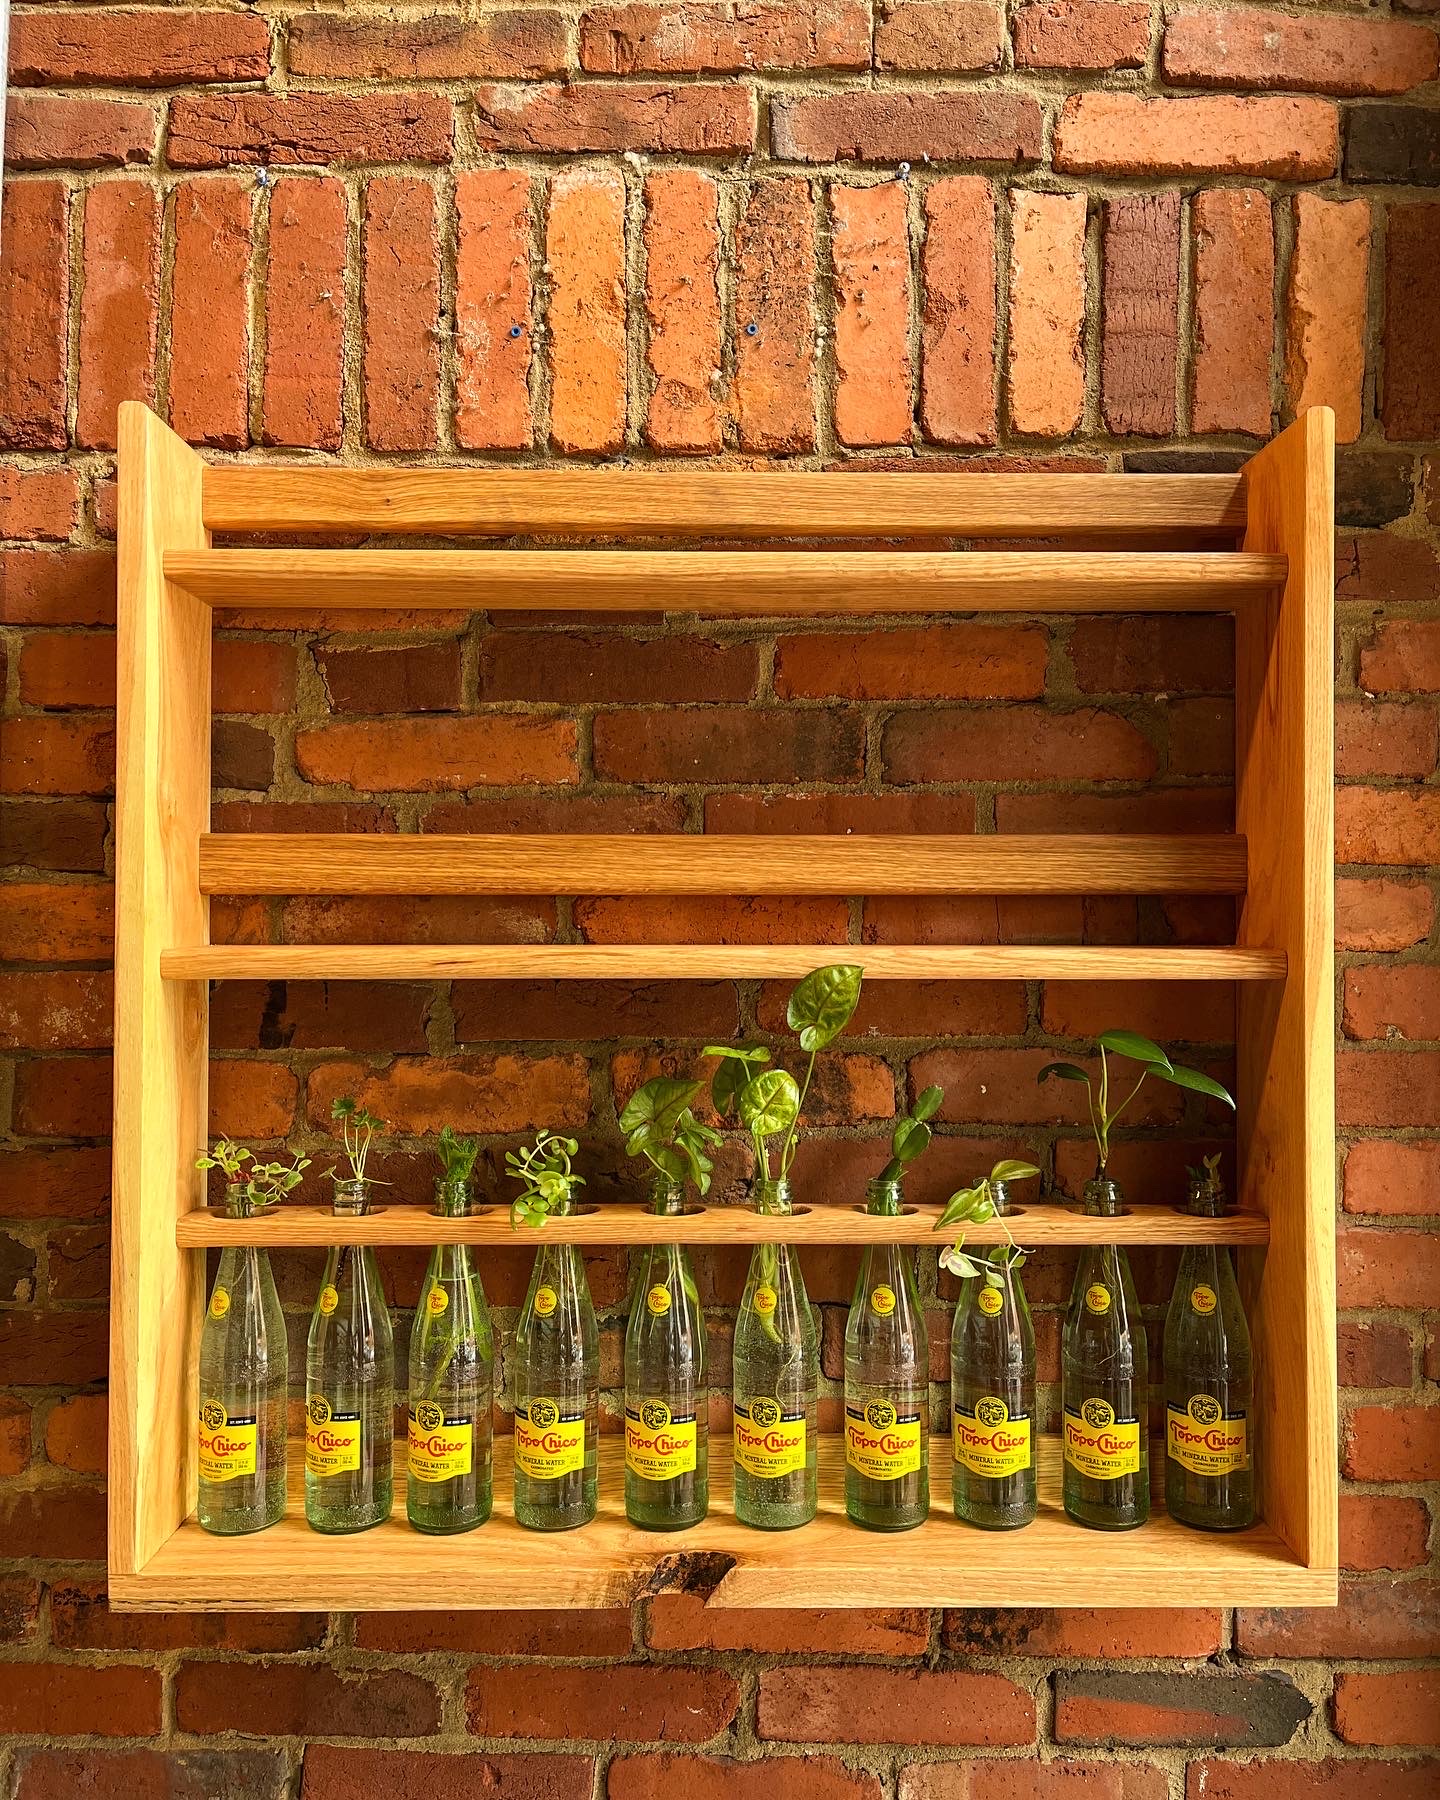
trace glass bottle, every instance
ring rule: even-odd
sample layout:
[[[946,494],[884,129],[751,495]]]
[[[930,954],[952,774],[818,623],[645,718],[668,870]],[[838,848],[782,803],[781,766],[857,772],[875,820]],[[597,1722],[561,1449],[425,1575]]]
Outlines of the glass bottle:
[[[1171,1516],[1188,1525],[1209,1530],[1234,1530],[1255,1522],[1252,1365],[1250,1333],[1229,1253],[1225,1245],[1191,1244],[1183,1252],[1164,1330],[1164,1372],[1166,1399],[1165,1503]],[[1192,1181],[1188,1199],[1189,1211],[1196,1217],[1220,1217],[1226,1212],[1225,1195],[1212,1171]]]
[[[925,1522],[929,1501],[928,1419],[928,1342],[911,1249],[889,1243],[866,1246],[850,1310],[845,1337],[846,1511],[851,1520],[874,1530],[905,1530]],[[868,1183],[866,1212],[879,1217],[898,1217],[901,1211],[901,1182],[877,1180]]]
[[[689,1251],[683,1244],[647,1245],[641,1259],[627,1325],[624,1366],[626,1419],[625,1500],[630,1523],[652,1530],[678,1530],[702,1521],[708,1509],[708,1393],[706,1379],[706,1329]],[[684,1185],[660,1175],[653,1185],[651,1211],[661,1217],[684,1212]]]
[[[393,1497],[394,1425],[394,1361],[392,1325],[372,1247],[363,1244],[330,1247],[310,1327],[307,1352],[305,1517],[313,1530],[335,1534],[362,1531],[389,1519]],[[348,1178],[335,1183],[333,1214],[342,1217],[362,1216],[369,1211],[369,1183]]]
[[[1037,1509],[1035,1418],[1036,1355],[1034,1329],[1019,1269],[1005,1267],[999,1287],[978,1276],[964,1280],[954,1314],[951,1338],[953,1501],[956,1518],[985,1529],[1015,1529],[1033,1522]],[[1009,1210],[1005,1183],[991,1184],[997,1215]],[[1008,1251],[999,1251],[993,1260],[1006,1262]]]
[[[733,1502],[738,1521],[761,1529],[787,1529],[805,1524],[816,1516],[818,1500],[817,1467],[819,1339],[798,1258],[791,1244],[755,1245],[734,1333],[732,1388],[734,1407],[733,1440]],[[761,1214],[787,1215],[792,1211],[789,1180],[760,1179],[755,1186],[755,1210]]]
[[[254,1246],[225,1246],[202,1327],[199,1356],[198,1523],[210,1533],[236,1535],[262,1530],[282,1519],[286,1507],[288,1356],[286,1325],[266,1249]],[[227,1217],[249,1218],[256,1209],[245,1180],[226,1183]]]
[[[540,1246],[517,1327],[514,1349],[514,1512],[518,1523],[536,1530],[563,1530],[583,1525],[595,1518],[598,1501],[599,1362],[598,1329],[592,1300],[578,1246],[547,1241]],[[554,1206],[553,1217],[565,1216],[570,1210],[568,1200]]]
[[[1063,1496],[1066,1513],[1079,1522],[1097,1529],[1122,1530],[1142,1525],[1149,1515],[1148,1378],[1147,1339],[1127,1254],[1121,1245],[1106,1243],[1085,1246],[1079,1263],[1063,1334]],[[1084,1188],[1084,1209],[1090,1216],[1113,1217],[1123,1210],[1123,1196],[1115,1183],[1099,1172]]]
[[[474,1529],[490,1517],[492,1502],[492,1423],[494,1348],[488,1305],[469,1244],[436,1244],[431,1256],[410,1340],[409,1373],[407,1515],[410,1525],[426,1533],[447,1534]],[[469,1186],[461,1179],[440,1180],[436,1188],[436,1212],[447,1217],[463,1217],[469,1210]]]

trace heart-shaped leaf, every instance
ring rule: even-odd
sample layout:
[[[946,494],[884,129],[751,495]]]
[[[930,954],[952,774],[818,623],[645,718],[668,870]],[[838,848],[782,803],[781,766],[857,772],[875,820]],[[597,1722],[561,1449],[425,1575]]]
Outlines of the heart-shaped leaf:
[[[712,1079],[711,1090],[712,1102],[722,1117],[734,1110],[741,1090],[753,1076],[756,1069],[769,1063],[771,1053],[762,1046],[753,1045],[738,1048],[727,1046],[706,1046],[704,1055],[720,1057],[721,1061]]]
[[[791,995],[787,1008],[787,1024],[798,1034],[801,1048],[808,1053],[827,1047],[840,1035],[852,1017],[860,996],[863,968],[857,965],[834,964],[815,969],[799,983]]]
[[[697,1081],[675,1078],[657,1077],[647,1082],[634,1093],[620,1115],[619,1126],[628,1139],[643,1128],[658,1138],[668,1140],[673,1134],[680,1116],[700,1091],[702,1084]]]
[[[793,1078],[785,1070],[775,1069],[759,1074],[741,1090],[738,1101],[740,1120],[755,1139],[767,1138],[788,1130],[798,1115],[799,1105],[799,1089]]]

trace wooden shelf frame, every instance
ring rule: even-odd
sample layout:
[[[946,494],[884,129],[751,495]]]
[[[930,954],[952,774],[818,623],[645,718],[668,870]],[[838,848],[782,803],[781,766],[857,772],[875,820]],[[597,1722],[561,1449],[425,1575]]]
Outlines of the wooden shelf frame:
[[[142,406],[124,405],[120,425],[116,1024],[109,1536],[112,1603],[121,1608],[613,1605],[662,1581],[673,1553],[705,1548],[731,1560],[710,1605],[1069,1604],[1319,1604],[1335,1599],[1337,1554],[1333,1138],[1333,417],[1314,408],[1233,476],[939,476],[209,467]],[[1265,1524],[1232,1540],[1184,1532],[1161,1518],[1140,1533],[1082,1537],[1057,1514],[1052,1461],[1040,1523],[1012,1539],[965,1531],[946,1516],[943,1444],[931,1524],[884,1547],[840,1519],[834,1446],[824,1448],[822,1521],[798,1534],[745,1533],[727,1514],[720,1444],[712,1519],[674,1542],[631,1532],[616,1515],[617,1459],[602,1455],[603,1519],[576,1541],[521,1536],[504,1509],[477,1537],[434,1541],[395,1524],[358,1538],[318,1539],[297,1520],[238,1543],[208,1538],[194,1526],[194,1401],[205,1248],[234,1228],[205,1211],[193,1160],[206,1126],[208,982],[228,978],[791,977],[834,955],[854,956],[872,979],[1224,979],[1238,983],[1239,1213],[1212,1226],[1151,1206],[1112,1223],[1116,1241],[1235,1243],[1255,1329]],[[1236,944],[1211,947],[712,945],[211,945],[209,895],[257,891],[264,840],[212,836],[209,826],[210,649],[214,607],[330,606],[695,610],[716,616],[885,615],[939,611],[1234,611],[1237,624],[1237,821],[1233,838],[766,840],[763,847],[721,838],[559,840],[574,892],[1232,893],[1243,897]],[[537,873],[556,843],[400,836],[283,838],[287,892],[550,892]],[[508,539],[486,550],[212,549],[211,533]],[[765,1224],[768,1237],[862,1243],[876,1224],[842,1206]],[[333,1242],[350,1231],[316,1209],[293,1207],[245,1227],[276,1243]],[[438,1242],[435,1215],[395,1206],[357,1224],[377,1242]],[[612,1206],[564,1225],[581,1242],[641,1242],[654,1225]],[[752,1241],[759,1222],[711,1208],[665,1230],[699,1243]],[[1097,1222],[1038,1206],[1027,1234],[1044,1243],[1093,1242]],[[708,540],[695,549],[555,548],[567,540]],[[475,1243],[516,1243],[504,1213],[458,1222]],[[933,1242],[927,1208],[885,1226],[904,1242]],[[956,549],[1002,539],[1092,544],[1093,549]],[[835,549],[824,539],[890,540],[893,548]]]

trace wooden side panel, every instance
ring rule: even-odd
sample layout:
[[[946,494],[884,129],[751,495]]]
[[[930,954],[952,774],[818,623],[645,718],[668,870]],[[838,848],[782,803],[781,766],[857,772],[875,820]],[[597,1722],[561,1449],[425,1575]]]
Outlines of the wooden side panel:
[[[1248,549],[1288,554],[1290,574],[1283,593],[1237,617],[1237,830],[1249,836],[1250,881],[1237,936],[1241,944],[1285,950],[1289,962],[1284,984],[1239,988],[1237,1024],[1242,1205],[1268,1212],[1272,1226],[1255,1309],[1260,1454],[1267,1521],[1311,1569],[1334,1569],[1337,1562],[1337,1504],[1334,1174],[1333,816],[1333,414],[1325,407],[1312,409],[1248,463]]]
[[[175,1249],[175,1216],[198,1193],[194,1161],[206,1128],[207,1008],[203,981],[169,982],[160,977],[161,949],[207,942],[209,905],[198,889],[198,843],[209,815],[211,611],[164,580],[161,559],[168,548],[201,548],[200,459],[141,405],[131,402],[120,410],[119,472],[118,713],[114,1142],[109,1498],[109,1566],[114,1574],[137,1573],[172,1534],[191,1507],[195,1485],[192,1378],[203,1283],[203,1261]]]

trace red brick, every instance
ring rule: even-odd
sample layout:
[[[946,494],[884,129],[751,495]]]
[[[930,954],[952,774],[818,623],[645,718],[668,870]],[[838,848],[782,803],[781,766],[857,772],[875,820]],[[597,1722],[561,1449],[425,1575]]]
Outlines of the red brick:
[[[789,897],[679,897],[656,900],[637,898],[601,898],[576,901],[574,918],[585,942],[634,943],[638,942],[743,944],[784,942],[842,945],[847,939],[848,907],[843,899],[816,899]]]
[[[90,11],[69,8],[17,15],[11,30],[10,79],[17,85],[167,86],[212,81],[263,80],[270,72],[269,33],[266,21],[259,15],[217,11],[191,11],[176,7],[160,12],[111,8]]]
[[[939,1116],[945,1122],[1018,1124],[1065,1123],[1075,1125],[1085,1120],[1083,1099],[1061,1089],[1078,1089],[1078,1084],[1038,1083],[1037,1073],[1052,1056],[1044,1050],[1021,1049],[976,1051],[934,1050],[913,1059],[908,1073],[915,1091],[936,1083],[944,1087],[946,1098]],[[1130,1122],[1136,1124],[1177,1117],[1180,1101],[1154,1083],[1144,1091]]]
[[[1440,291],[1433,279],[1433,256],[1436,234],[1440,227],[1440,205],[1391,205],[1387,216],[1385,278],[1384,363],[1381,412],[1387,439],[1430,439],[1440,433]]]
[[[19,550],[0,552],[0,621],[13,625],[113,625],[115,621],[115,553],[110,550]]]
[[[1337,1339],[1339,1386],[1364,1388],[1395,1387],[1410,1388],[1414,1369],[1414,1345],[1409,1330],[1402,1325],[1382,1321],[1349,1319],[1340,1321]]]
[[[1400,537],[1388,532],[1364,532],[1351,536],[1336,536],[1336,591],[1338,600],[1363,604],[1440,598],[1440,561],[1434,548],[1425,539]]]
[[[929,1614],[922,1609],[836,1610],[709,1609],[699,1597],[671,1591],[658,1596],[650,1603],[645,1642],[652,1650],[673,1651],[698,1649],[776,1654],[816,1654],[917,1657],[924,1654],[929,1640]]]
[[[875,64],[877,68],[926,72],[973,71],[999,67],[1004,43],[1004,23],[999,11],[985,0],[887,0],[877,15],[875,34]]]
[[[1336,1674],[1333,1713],[1336,1734],[1343,1742],[1361,1745],[1434,1745],[1440,1742],[1440,1670],[1417,1670],[1391,1674],[1350,1672]]]
[[[0,539],[35,541],[64,541],[74,528],[78,496],[75,474],[67,469],[25,469],[0,467]]]
[[[1412,1580],[1390,1583],[1373,1580],[1347,1580],[1341,1582],[1338,1608],[1239,1610],[1235,1616],[1236,1647],[1243,1656],[1294,1659],[1405,1659],[1433,1656],[1440,1628],[1440,1588],[1430,1580]],[[1373,1777],[1377,1766],[1370,1764],[1366,1772]]]
[[[903,1671],[864,1666],[763,1670],[760,1676],[757,1728],[760,1738],[791,1742],[816,1742],[984,1745],[1030,1744],[1035,1738],[1035,1705],[1031,1695],[1002,1675],[964,1672]]]
[[[1146,1744],[1200,1747],[1218,1744],[1246,1747],[1287,1744],[1313,1711],[1313,1703],[1288,1679],[1267,1674],[1251,1676],[1212,1672],[1095,1671],[1062,1671],[1055,1677],[1056,1703],[1054,1734],[1057,1742],[1091,1745]]]
[[[23,1643],[33,1638],[38,1632],[41,1588],[38,1581],[22,1576],[0,1579],[0,1643],[9,1644]]]
[[[8,1380],[17,1386],[45,1386],[88,1383],[105,1379],[108,1324],[105,1313],[91,1310],[37,1310],[30,1308],[12,1308],[0,1313],[0,1355],[4,1356]]]
[[[1143,67],[1148,54],[1151,29],[1150,9],[1136,0],[1033,0],[1017,9],[1014,24],[1015,60],[1017,68],[1058,68],[1080,70],[1100,70]]]
[[[1373,776],[1424,778],[1436,767],[1437,729],[1434,708],[1428,705],[1384,705],[1369,700],[1338,703],[1336,710],[1335,768],[1341,778]]]
[[[533,343],[533,293],[530,266],[533,232],[530,208],[530,179],[523,171],[497,170],[464,171],[456,178],[456,439],[465,448],[524,449],[534,437],[528,380]]]
[[[1428,1559],[1428,1539],[1432,1520],[1423,1500],[1395,1495],[1341,1494],[1339,1507],[1340,1539],[1340,1567],[1350,1571],[1405,1570],[1423,1565]]]
[[[1290,410],[1296,415],[1312,405],[1325,404],[1335,408],[1337,442],[1351,442],[1361,431],[1371,218],[1367,201],[1333,202],[1302,193],[1294,199],[1294,242],[1285,297],[1285,385]]]
[[[11,1477],[22,1474],[29,1466],[31,1458],[32,1412],[28,1403],[14,1395],[0,1396],[0,1477]]]
[[[171,322],[170,422],[188,442],[238,450],[248,444],[249,280],[252,222],[251,188],[226,179],[196,178],[183,181],[175,188],[173,292]]]
[[[1340,1307],[1392,1306],[1419,1310],[1433,1306],[1435,1293],[1440,1290],[1440,1237],[1424,1231],[1407,1231],[1355,1226],[1343,1230],[1338,1239],[1339,1280],[1338,1291]]]
[[[623,1756],[611,1762],[607,1779],[607,1800],[665,1800],[681,1791],[691,1800],[880,1800],[881,1790],[877,1776],[851,1771],[839,1760],[808,1753],[802,1758],[770,1758],[748,1761],[668,1754]]]
[[[769,453],[811,450],[815,443],[814,390],[814,303],[813,210],[807,181],[774,178],[751,185],[736,233],[735,317],[737,322],[734,397],[736,430],[741,449]]]
[[[624,440],[626,418],[625,193],[620,176],[575,169],[556,176],[550,185],[546,216],[546,258],[552,284],[548,323],[551,364],[550,434],[554,447],[563,453],[603,454],[617,450]]]
[[[362,1649],[402,1654],[462,1653],[505,1658],[591,1658],[622,1659],[629,1655],[632,1641],[631,1613],[624,1608],[569,1611],[499,1611],[362,1614],[356,1620],[356,1643]]]
[[[344,187],[339,180],[284,177],[275,183],[270,208],[266,309],[266,346],[262,414],[263,442],[338,449],[341,437],[347,206]]]
[[[1195,283],[1192,424],[1197,434],[1234,430],[1265,437],[1271,428],[1270,358],[1274,327],[1274,248],[1269,199],[1257,189],[1223,188],[1197,193],[1192,207]]]
[[[0,792],[16,794],[105,794],[112,788],[114,764],[114,728],[108,723],[89,719],[28,716],[0,722]]]
[[[975,828],[974,798],[965,794],[922,794],[900,791],[882,794],[839,793],[762,795],[727,792],[705,797],[705,827],[709,833],[751,835],[791,833],[813,834],[968,833]]]
[[[568,1741],[607,1740],[629,1742],[705,1743],[728,1725],[739,1710],[739,1691],[735,1679],[724,1670],[612,1663],[600,1668],[535,1668],[520,1683],[505,1669],[478,1667],[470,1672],[465,1695],[469,1729],[477,1735],[495,1738],[517,1737]]]
[[[1033,96],[1003,92],[889,90],[871,89],[775,101],[770,112],[773,155],[785,161],[816,162],[976,161],[1022,163],[1037,161],[1041,153],[1041,114]]]
[[[729,982],[518,981],[453,982],[451,997],[456,1043],[503,1041],[600,1041],[618,1037],[699,1038],[708,1043],[735,1036],[739,1026],[736,989]]]
[[[288,712],[295,706],[296,680],[294,643],[238,639],[218,639],[213,646],[212,679],[213,706],[218,714],[246,713],[257,714]]]
[[[1371,643],[1361,646],[1359,662],[1359,684],[1368,693],[1440,693],[1440,620],[1392,619],[1377,621]]]
[[[1384,963],[1367,965],[1345,971],[1343,1023],[1346,1036],[1356,1039],[1406,1039],[1433,1040],[1440,1037],[1440,969],[1432,965]]]
[[[288,67],[291,75],[343,80],[418,82],[529,78],[562,72],[567,62],[567,28],[562,13],[539,7],[498,11],[475,21],[440,11],[416,17],[356,16],[327,12],[301,13],[290,18],[288,34]]]
[[[1284,180],[1321,179],[1335,172],[1338,155],[1338,124],[1334,106],[1312,98],[1256,98],[1229,96],[1172,98],[1096,90],[1066,98],[1055,137],[1054,164],[1057,171],[1149,175],[1215,172],[1272,176]]]
[[[280,941],[338,943],[447,943],[546,942],[555,936],[555,909],[553,899],[485,896],[374,897],[299,896],[282,903]],[[258,941],[232,932],[229,941]],[[268,941],[268,931],[257,940]]]
[[[868,9],[854,0],[787,0],[781,4],[735,4],[733,0],[678,0],[674,3],[648,3],[590,6],[580,20],[580,67],[589,72],[618,75],[657,73],[726,73],[819,68],[866,69],[870,61],[870,23]]]
[[[622,151],[693,154],[746,154],[753,150],[756,118],[754,91],[739,84],[688,83],[676,86],[595,82],[573,85],[538,85],[523,89],[485,87],[475,91],[473,128],[476,147],[485,152],[557,153]]]
[[[15,1800],[71,1800],[82,1793],[90,1800],[211,1800],[222,1794],[225,1800],[276,1800],[287,1791],[288,1777],[282,1752],[267,1750],[163,1752],[151,1749],[115,1751],[97,1749],[53,1750],[35,1747],[17,1752]]]
[[[311,1743],[305,1752],[300,1800],[353,1800],[358,1793],[384,1793],[388,1800],[471,1800],[478,1794],[503,1794],[506,1800],[590,1800],[594,1783],[594,1763],[591,1758],[571,1755],[436,1754],[380,1749],[368,1750]]]
[[[597,774],[607,779],[642,782],[781,783],[859,780],[862,770],[862,735],[858,722],[842,713],[825,710],[759,710],[716,706],[599,714],[594,721],[594,763]]]
[[[1127,196],[1105,202],[1101,383],[1102,412],[1109,430],[1116,434],[1172,435],[1175,427],[1175,380],[1178,339],[1180,206],[1178,193]]]
[[[1337,1061],[1337,1122],[1343,1125],[1380,1125],[1423,1126],[1440,1125],[1440,1054],[1429,1052],[1378,1051],[1342,1048]]]
[[[1234,664],[1233,623],[1217,616],[1119,617],[1077,617],[1071,631],[1068,654],[1080,692],[1130,694],[1145,692],[1224,692],[1233,686]]]
[[[58,1402],[46,1419],[44,1443],[47,1460],[54,1465],[82,1474],[103,1474],[106,1470],[108,1405],[104,1395],[71,1396]]]
[[[1191,1761],[1186,1774],[1185,1800],[1363,1800],[1366,1795],[1383,1794],[1385,1800],[1433,1800],[1440,1764],[1362,1761],[1354,1759],[1308,1762],[1264,1758],[1241,1765],[1226,1762]]]
[[[289,1132],[294,1118],[298,1084],[292,1071],[273,1062],[227,1057],[210,1061],[210,1121],[212,1134],[223,1133],[241,1141],[280,1138]]]
[[[715,400],[722,364],[719,253],[718,187],[712,177],[691,170],[668,170],[648,174],[644,185],[645,309],[647,323],[646,358],[653,384],[647,408],[646,436],[657,449],[698,455],[721,448],[720,422]]]
[[[40,1058],[22,1062],[16,1071],[14,1107],[15,1129],[28,1137],[87,1137],[97,1135],[97,1123],[110,1114],[113,1099],[111,1062],[109,1056],[83,1056]]]
[[[353,1737],[426,1737],[439,1730],[441,1700],[430,1683],[411,1673],[389,1670],[346,1677],[326,1665],[289,1662],[211,1662],[183,1664],[177,1672],[175,1690],[176,1726],[181,1731],[205,1735],[233,1731],[264,1737],[326,1735]]]
[[[899,1800],[1168,1800],[1169,1789],[1166,1775],[1160,1767],[1131,1764],[1085,1762],[1070,1760],[1042,1763],[1030,1760],[966,1758],[963,1762],[912,1764],[901,1772]]]
[[[113,1019],[113,986],[107,974],[28,971],[0,973],[0,1049],[95,1049],[109,1046]]]
[[[6,120],[6,161],[14,170],[58,167],[79,169],[148,164],[154,159],[157,121],[151,106],[105,98],[17,92],[10,98]]]
[[[1363,1406],[1352,1409],[1345,1422],[1342,1449],[1342,1470],[1350,1479],[1378,1482],[1423,1482],[1440,1480],[1440,1405],[1430,1406]]]
[[[404,162],[446,164],[452,150],[453,122],[451,101],[439,94],[413,92],[352,95],[335,92],[294,91],[284,94],[248,92],[219,95],[178,95],[170,104],[167,155],[173,167],[217,167],[233,165],[319,165]]]
[[[12,1219],[94,1218],[108,1209],[110,1185],[110,1149],[68,1149],[49,1146],[39,1149],[7,1151],[3,1165],[6,1216]]]
[[[1041,1025],[1047,1033],[1084,1040],[1110,1028],[1114,1019],[1124,1016],[1128,1027],[1163,1042],[1227,1044],[1234,1034],[1234,991],[1221,985],[1149,981],[1139,991],[1132,982],[1068,981],[1045,985]]]
[[[895,714],[884,731],[885,780],[892,782],[969,781],[1024,781],[1034,779],[1035,768],[1063,770],[1071,780],[1140,780],[1154,773],[1157,753],[1135,728],[1119,715],[1088,708],[1060,714],[1029,705],[961,711],[933,709]]]
[[[1420,883],[1378,879],[1342,878],[1336,882],[1336,945],[1339,949],[1385,951],[1408,949],[1428,937],[1434,920],[1434,902],[1429,889]]]
[[[440,374],[439,331],[440,275],[434,192],[428,180],[409,177],[374,177],[366,185],[362,231],[363,386],[367,443],[379,450],[424,450],[436,446]]]
[[[1079,425],[1084,403],[1085,381],[1083,334],[1086,306],[1085,246],[1086,204],[1084,196],[1017,191],[1012,194],[1007,384],[1010,419],[1016,431],[1043,436],[1065,436]]]
[[[1353,1213],[1397,1215],[1413,1214],[1426,1215],[1440,1212],[1440,1142],[1398,1142],[1373,1138],[1353,1145],[1345,1158],[1343,1191],[1345,1211]]]
[[[89,1667],[58,1663],[16,1663],[8,1666],[5,1683],[0,1688],[0,1729],[18,1734],[69,1736],[82,1719],[87,1733],[107,1737],[147,1736],[160,1730],[161,1676],[159,1671],[129,1666]]]
[[[924,191],[925,227],[921,269],[924,298],[921,355],[921,424],[928,440],[950,446],[994,444],[996,437],[995,360],[995,201],[991,183],[977,176],[938,179]]]
[[[79,395],[76,419],[76,442],[85,447],[113,447],[116,442],[117,408],[122,400],[137,399],[153,405],[159,296],[161,220],[158,196],[152,188],[138,181],[114,181],[90,188],[85,199],[83,260],[84,286],[79,345]]]
[[[314,1123],[328,1122],[333,1099],[349,1092],[401,1133],[431,1132],[458,1117],[484,1119],[486,1131],[505,1132],[584,1126],[589,1116],[588,1065],[579,1054],[529,1058],[506,1054],[472,1054],[444,1057],[395,1057],[383,1071],[346,1061],[323,1064],[310,1073],[307,1083],[307,1113]]]
[[[52,1585],[50,1606],[52,1643],[66,1649],[161,1652],[176,1649],[203,1648],[258,1653],[295,1651],[318,1648],[325,1640],[325,1614],[172,1613],[134,1614],[111,1612],[103,1582]]]
[[[10,1488],[0,1493],[0,1530],[4,1531],[8,1557],[66,1561],[71,1560],[96,1561],[105,1557],[105,1494],[100,1487],[71,1482],[23,1489]],[[24,1728],[45,1731],[44,1726]]]
[[[556,704],[623,703],[748,700],[758,682],[758,655],[754,645],[715,643],[686,636],[679,656],[675,637],[634,638],[616,633],[552,631],[493,631],[480,641],[478,679],[481,701],[543,701]]]
[[[953,698],[958,699],[1030,699],[1043,694],[1049,635],[1041,628],[973,622],[853,634],[830,633],[778,639],[774,689],[782,698],[835,696],[859,699]]]
[[[427,1047],[425,1019],[432,992],[427,986],[377,982],[347,981],[332,983],[276,983],[227,982],[215,993],[211,1007],[211,1043],[218,1049],[292,1049],[343,1048],[355,1053],[391,1051],[423,1052]]]
[[[911,370],[908,341],[910,264],[906,218],[906,188],[898,182],[862,188],[832,185],[831,256],[835,302],[834,347],[836,365],[835,426],[840,442],[853,448],[909,441],[911,430]]]
[[[382,724],[342,724],[301,730],[295,740],[296,765],[304,779],[320,784],[347,785],[355,789],[432,792],[483,785],[576,780],[575,726],[573,721],[489,714],[481,717],[388,719]]]
[[[1440,859],[1440,795],[1427,790],[1390,789],[1386,790],[1347,786],[1336,791],[1336,861],[1397,866],[1425,865]]]
[[[113,943],[113,890],[107,883],[59,884],[39,882],[19,882],[6,885],[5,894],[7,927],[6,960],[23,962],[101,961],[109,958]]]
[[[1164,79],[1174,84],[1236,88],[1278,88],[1344,95],[1398,94],[1432,79],[1437,71],[1435,34],[1422,26],[1398,22],[1329,16],[1296,17],[1272,10],[1252,9],[1215,11],[1183,6],[1167,18],[1163,46]]]
[[[321,648],[315,652],[317,664],[326,687],[332,712],[339,714],[380,714],[458,710],[462,703],[460,641],[447,641],[371,649]]]

